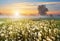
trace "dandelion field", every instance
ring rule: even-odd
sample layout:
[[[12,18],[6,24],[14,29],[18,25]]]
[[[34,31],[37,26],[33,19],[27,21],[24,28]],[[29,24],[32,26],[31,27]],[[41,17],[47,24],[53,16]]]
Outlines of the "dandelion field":
[[[0,19],[0,41],[60,41],[60,27],[59,29],[60,25],[60,20],[42,20],[44,19],[39,20],[25,19],[19,19],[15,20],[13,19]]]

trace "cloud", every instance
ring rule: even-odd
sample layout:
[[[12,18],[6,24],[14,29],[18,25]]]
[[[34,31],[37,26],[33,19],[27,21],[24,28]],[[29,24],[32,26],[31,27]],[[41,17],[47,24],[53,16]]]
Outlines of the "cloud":
[[[60,4],[60,2],[37,2],[36,5],[42,5],[53,4]]]
[[[30,2],[19,2],[21,3],[17,3],[7,4],[3,6],[0,6],[1,7],[5,8],[9,7],[13,7],[13,8],[17,7],[20,8],[18,7],[23,8],[28,8],[35,7],[39,5],[44,5],[55,4],[60,4],[60,2],[32,2],[34,3]]]
[[[59,8],[57,8],[59,4],[60,5],[60,2],[34,2],[32,3],[32,2],[23,2],[24,3],[20,2],[20,3],[7,4],[3,6],[0,6],[0,10],[2,12],[5,11],[6,12],[8,11],[8,14],[10,11],[12,11],[12,10],[17,10],[18,9],[21,10],[22,13],[24,11],[24,13],[27,12],[29,13],[30,12],[31,13],[31,12],[34,13],[35,12],[36,13],[37,12],[37,7],[38,7],[38,5],[49,5],[49,6],[47,6],[49,10],[51,9],[52,10],[53,9],[53,10],[56,10],[55,8],[59,9]],[[55,4],[56,6],[51,6]],[[52,8],[52,9],[51,8]]]
[[[33,9],[37,8],[38,5],[44,5],[55,4],[60,4],[60,2],[32,2],[34,3],[30,2],[22,2],[24,3],[21,2],[19,3],[7,4],[3,6],[0,6],[0,8],[21,8],[19,9],[24,8],[22,9],[27,8],[25,9],[29,8],[33,8],[31,9],[35,8]]]

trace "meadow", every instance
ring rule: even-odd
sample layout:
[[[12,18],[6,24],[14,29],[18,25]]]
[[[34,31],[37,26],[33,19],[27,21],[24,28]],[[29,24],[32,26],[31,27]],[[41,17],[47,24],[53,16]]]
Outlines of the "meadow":
[[[1,18],[0,21],[0,41],[60,41],[60,27],[59,29],[60,25],[60,20],[58,19],[11,19],[5,18]]]

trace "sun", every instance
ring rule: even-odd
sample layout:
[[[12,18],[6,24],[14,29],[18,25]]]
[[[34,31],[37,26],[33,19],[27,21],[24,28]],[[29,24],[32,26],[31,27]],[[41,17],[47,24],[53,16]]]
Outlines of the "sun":
[[[13,14],[14,18],[19,18],[20,16],[20,15],[19,11],[15,11],[14,16]]]
[[[14,16],[18,17],[19,16],[19,12],[15,12]]]

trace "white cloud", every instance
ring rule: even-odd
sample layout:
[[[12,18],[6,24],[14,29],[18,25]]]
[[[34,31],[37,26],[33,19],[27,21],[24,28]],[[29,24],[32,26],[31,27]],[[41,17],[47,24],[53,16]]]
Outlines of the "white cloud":
[[[28,8],[32,9],[36,9],[38,5],[42,5],[53,4],[60,4],[60,2],[32,2],[34,3],[30,2],[22,2],[24,3],[21,2],[19,3],[8,4],[0,7],[0,9],[5,9],[3,8],[10,9],[16,9],[14,8],[23,9],[30,9]]]

